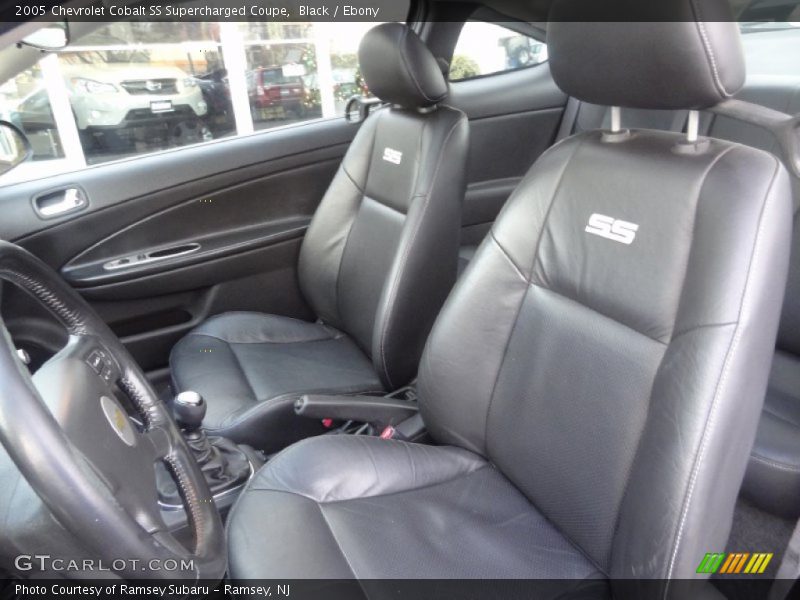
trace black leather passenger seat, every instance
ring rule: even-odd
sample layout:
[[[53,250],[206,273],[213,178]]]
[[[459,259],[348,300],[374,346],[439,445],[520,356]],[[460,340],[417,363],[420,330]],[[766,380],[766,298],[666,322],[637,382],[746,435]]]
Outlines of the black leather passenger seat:
[[[797,213],[800,208],[800,181],[793,181],[795,211],[790,269],[782,311],[779,332],[761,419],[742,490],[744,496],[761,509],[783,518],[796,519],[800,516],[800,220]],[[781,155],[781,150],[773,135],[764,129],[726,117],[704,113],[701,117],[701,128],[705,134]],[[790,75],[781,84],[769,79],[770,93],[760,89],[744,89],[737,97],[760,103],[777,110],[800,111],[800,76],[795,79]],[[679,132],[685,129],[688,111],[621,109],[622,122],[625,127],[633,129],[649,129]],[[571,100],[577,104],[571,131],[577,133],[599,128],[608,128],[610,123],[610,107]],[[460,272],[465,269],[478,247],[465,245],[459,252]]]
[[[762,405],[788,267],[791,211],[789,180],[783,165],[770,153],[717,139],[695,144],[680,133],[652,131],[594,131],[571,137],[542,154],[514,192],[439,313],[420,362],[419,408],[435,447],[358,436],[322,436],[294,445],[266,464],[245,489],[229,519],[230,575],[235,578],[509,577],[552,580],[537,598],[593,597],[692,598],[676,579],[702,579],[696,568],[705,553],[724,546]],[[656,22],[634,28],[628,23],[592,22],[586,18],[593,5],[585,0],[558,0],[547,28],[553,78],[567,94],[592,103],[647,109],[700,109],[715,105],[737,91],[745,81],[738,31],[733,23]],[[599,581],[595,596],[582,589],[581,577]],[[727,1],[705,0],[704,6],[727,11]],[[679,3],[690,12],[695,2]]]

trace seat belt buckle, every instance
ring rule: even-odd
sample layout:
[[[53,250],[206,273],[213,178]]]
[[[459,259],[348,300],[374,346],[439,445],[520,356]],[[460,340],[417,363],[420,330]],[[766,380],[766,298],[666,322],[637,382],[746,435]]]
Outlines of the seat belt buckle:
[[[408,438],[399,431],[392,425],[388,425],[383,429],[379,435],[380,438],[386,440],[392,440],[407,441]]]

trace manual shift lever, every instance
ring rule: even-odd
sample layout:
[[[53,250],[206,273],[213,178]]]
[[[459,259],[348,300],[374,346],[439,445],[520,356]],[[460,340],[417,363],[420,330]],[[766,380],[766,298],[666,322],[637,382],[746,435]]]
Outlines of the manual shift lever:
[[[184,391],[175,396],[173,404],[173,413],[176,421],[183,430],[188,433],[195,433],[202,430],[202,423],[206,413],[207,407],[201,395],[194,391]]]
[[[202,426],[207,407],[201,395],[194,391],[184,391],[175,396],[173,403],[173,415],[197,461],[204,473],[216,479],[223,475],[226,465],[224,458],[215,456],[214,449]],[[221,459],[214,461],[215,457]]]
[[[250,466],[246,456],[232,441],[218,437],[208,437],[202,425],[207,410],[207,406],[200,394],[194,391],[184,391],[175,396],[172,406],[174,418],[197,461],[213,492],[235,485],[246,479],[250,471]]]

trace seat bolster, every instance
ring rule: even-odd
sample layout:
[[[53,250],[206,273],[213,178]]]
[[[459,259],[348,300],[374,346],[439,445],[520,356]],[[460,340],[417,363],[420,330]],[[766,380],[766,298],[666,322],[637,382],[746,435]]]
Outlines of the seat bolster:
[[[424,346],[434,322],[457,277],[460,228],[447,227],[447,223],[460,222],[466,183],[466,166],[469,146],[469,124],[465,113],[449,107],[440,107],[426,125],[418,160],[420,166],[398,251],[377,306],[371,345],[374,367],[389,390],[406,384],[415,376]]]
[[[760,421],[758,433],[748,466],[743,486],[743,494],[763,509],[783,517],[796,519],[800,514],[800,428],[764,410]]]
[[[246,311],[234,311],[211,317],[192,331],[189,335],[202,335],[217,338],[225,342],[241,344],[252,343],[297,343],[339,338],[341,333],[320,323],[312,323],[286,317]]]
[[[797,355],[779,350],[774,355],[768,389],[755,441],[748,465],[742,489],[743,494],[763,510],[788,518],[797,519],[800,515],[800,359]]]
[[[333,534],[318,503],[296,495],[277,492],[262,492],[258,494],[243,493],[235,504],[227,521],[227,534],[229,542],[229,576],[233,579],[306,579],[311,572],[313,578],[335,580],[352,579],[356,577],[350,566],[340,545]]]
[[[292,493],[322,503],[385,495],[434,485],[491,466],[484,459],[468,451],[452,447],[435,447],[363,436],[323,436],[304,440],[289,447],[269,462],[254,478],[247,491],[279,491]]]

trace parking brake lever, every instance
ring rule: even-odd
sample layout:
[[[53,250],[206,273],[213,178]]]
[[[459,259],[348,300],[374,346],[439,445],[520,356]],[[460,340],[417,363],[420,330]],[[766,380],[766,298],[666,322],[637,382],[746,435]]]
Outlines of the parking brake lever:
[[[412,417],[418,413],[417,403],[391,398],[367,396],[323,395],[310,395],[301,396],[294,404],[295,413],[300,416],[316,419],[332,419],[342,421],[354,421],[368,423],[379,431],[389,426],[395,425]]]

